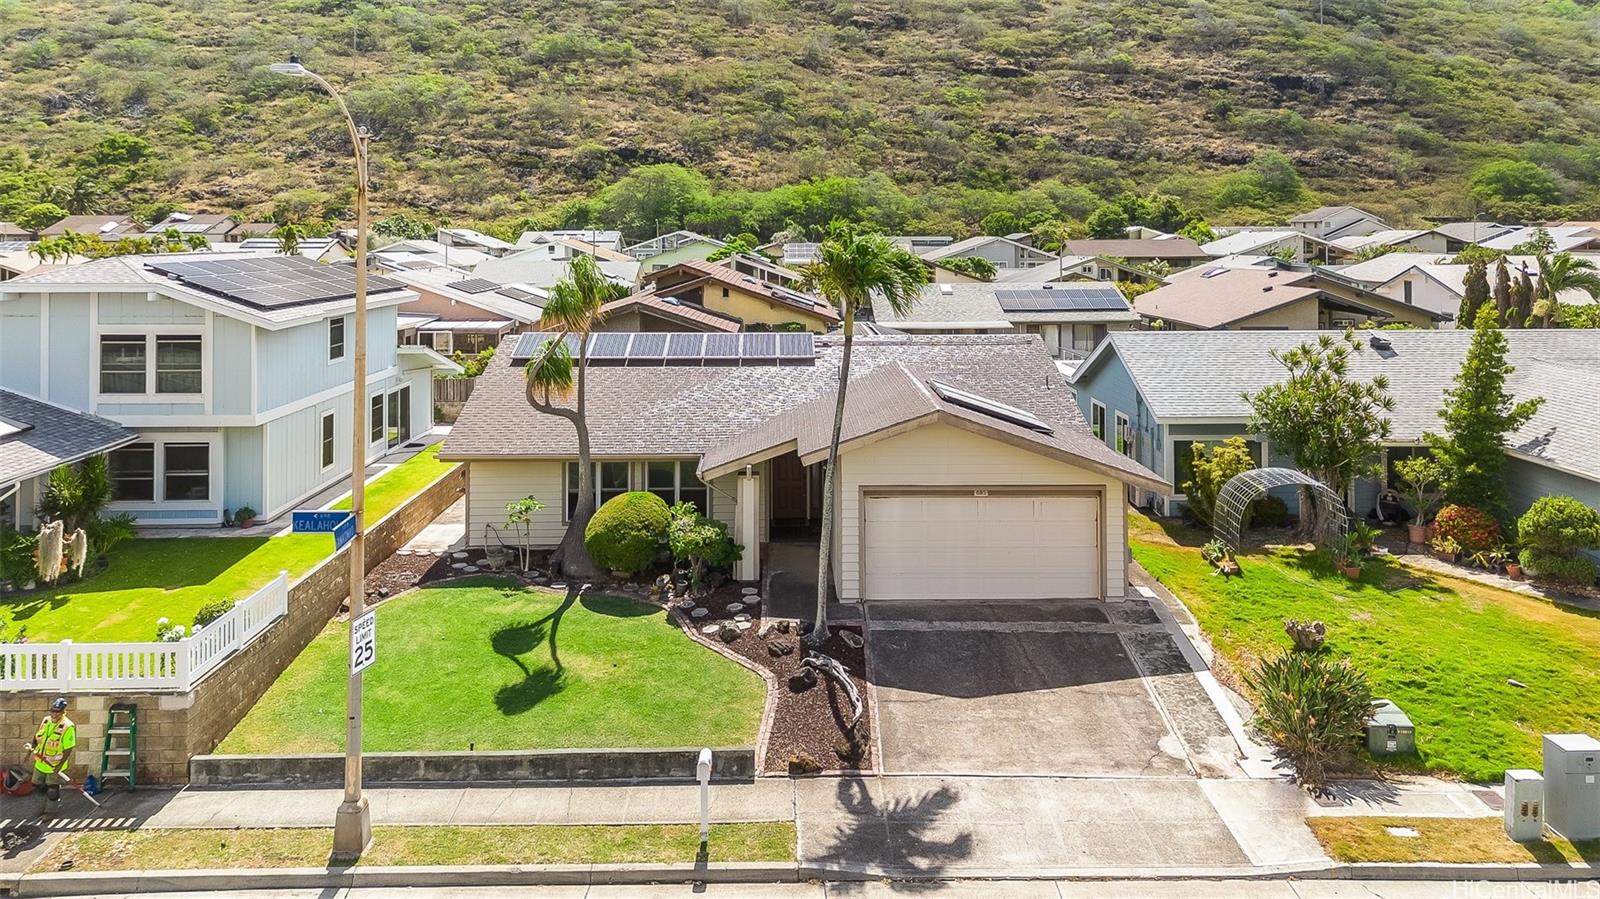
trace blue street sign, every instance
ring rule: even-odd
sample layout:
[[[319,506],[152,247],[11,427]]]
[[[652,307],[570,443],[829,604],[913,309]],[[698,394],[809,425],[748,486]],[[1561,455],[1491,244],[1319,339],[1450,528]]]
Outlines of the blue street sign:
[[[355,535],[355,520],[353,515],[347,514],[345,518],[338,524],[333,531],[336,552],[344,547]]]
[[[348,519],[353,519],[352,513],[346,511],[295,511],[292,515],[292,532],[297,533],[333,533]]]

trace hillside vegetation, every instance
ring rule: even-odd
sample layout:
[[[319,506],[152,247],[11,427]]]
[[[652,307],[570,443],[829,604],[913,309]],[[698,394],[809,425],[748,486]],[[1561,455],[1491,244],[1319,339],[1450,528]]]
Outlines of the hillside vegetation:
[[[1592,0],[569,0],[358,2],[354,0],[0,0],[0,218],[14,218],[44,200],[68,209],[127,206],[151,215],[172,207],[299,220],[347,213],[348,139],[333,107],[306,82],[269,74],[264,66],[293,52],[348,92],[357,117],[374,132],[375,201],[383,211],[415,210],[432,217],[488,223],[533,213],[552,225],[620,224],[635,238],[688,221],[729,234],[847,210],[902,230],[970,232],[997,210],[1022,220],[1080,219],[1124,190],[1167,193],[1216,222],[1269,222],[1321,200],[1357,203],[1406,223],[1428,214],[1600,218],[1600,13]],[[679,186],[648,199],[600,193],[623,175],[648,164]]]

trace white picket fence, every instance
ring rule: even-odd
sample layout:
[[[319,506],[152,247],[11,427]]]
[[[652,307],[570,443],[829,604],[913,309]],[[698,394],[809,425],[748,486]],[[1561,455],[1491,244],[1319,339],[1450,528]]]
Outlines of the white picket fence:
[[[0,644],[0,690],[110,691],[139,690],[187,692],[229,656],[252,641],[288,612],[288,574],[280,571],[279,576],[197,633],[178,642],[102,643]]]

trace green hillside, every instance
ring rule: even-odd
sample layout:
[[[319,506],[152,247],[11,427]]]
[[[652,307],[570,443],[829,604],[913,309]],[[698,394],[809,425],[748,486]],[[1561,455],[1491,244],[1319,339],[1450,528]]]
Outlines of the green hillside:
[[[502,222],[530,213],[553,225],[620,224],[635,238],[686,222],[719,233],[810,223],[842,210],[904,230],[966,231],[997,210],[1026,221],[1080,219],[1123,190],[1162,191],[1217,222],[1269,221],[1322,200],[1357,203],[1406,223],[1428,214],[1600,218],[1600,11],[1592,0],[635,0],[362,1],[342,0],[0,0],[0,218],[14,218],[46,199],[65,208],[183,209],[302,219],[345,213],[348,141],[332,107],[303,82],[268,74],[264,65],[297,50],[309,66],[349,89],[353,108],[375,134],[375,202],[385,211],[408,209],[455,221]],[[636,167],[678,164],[624,190],[588,200]],[[1534,164],[1494,168],[1473,186],[1473,173],[1500,159]]]

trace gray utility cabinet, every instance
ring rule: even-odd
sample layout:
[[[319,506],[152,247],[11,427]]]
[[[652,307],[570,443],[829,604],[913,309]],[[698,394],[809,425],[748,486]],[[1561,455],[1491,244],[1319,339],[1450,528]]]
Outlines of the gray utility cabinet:
[[[1409,754],[1416,752],[1414,725],[1406,714],[1392,702],[1386,699],[1377,699],[1374,703],[1374,711],[1367,723],[1366,736],[1367,748],[1373,756]]]
[[[1600,741],[1586,734],[1548,734],[1543,737],[1543,757],[1545,785],[1545,816],[1547,825],[1567,839],[1575,841],[1600,838]]]

